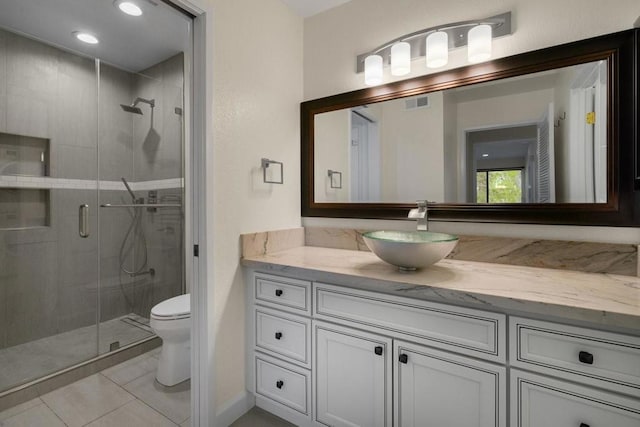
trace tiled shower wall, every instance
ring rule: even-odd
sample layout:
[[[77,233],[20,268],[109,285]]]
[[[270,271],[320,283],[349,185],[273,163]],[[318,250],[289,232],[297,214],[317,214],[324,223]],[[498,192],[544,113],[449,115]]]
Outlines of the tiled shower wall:
[[[50,139],[50,178],[115,181],[123,177],[134,183],[162,179],[182,177],[182,141],[181,116],[175,114],[175,107],[182,108],[182,54],[178,55],[149,69],[146,77],[100,64],[99,103],[95,62],[0,29],[0,132]],[[99,196],[95,190],[56,188],[50,190],[50,225],[46,227],[17,230],[0,230],[0,348],[8,347],[107,320],[132,312],[147,318],[152,304],[182,292],[182,210],[157,210],[154,214],[143,209],[143,220],[147,241],[149,264],[156,272],[155,277],[143,276],[133,279],[120,272],[118,253],[131,219],[131,212],[125,209],[104,209],[100,211],[100,225],[96,214],[99,203],[130,203],[130,196],[123,190],[101,190]],[[156,98],[153,115],[147,105],[141,105],[143,116],[123,112],[119,105],[131,103],[136,96]],[[90,238],[81,240],[78,235],[78,206],[83,203],[90,204]],[[158,199],[182,200],[182,189],[178,186],[159,190]],[[147,191],[138,191],[137,196],[147,198]]]

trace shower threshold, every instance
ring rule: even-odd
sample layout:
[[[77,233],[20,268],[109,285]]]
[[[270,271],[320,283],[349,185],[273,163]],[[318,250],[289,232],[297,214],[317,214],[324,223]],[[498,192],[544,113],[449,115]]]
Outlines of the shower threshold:
[[[97,356],[109,353],[111,343],[118,341],[121,348],[154,335],[148,324],[148,319],[134,314],[130,314],[100,323],[99,328],[98,354],[96,354],[96,341],[97,329],[95,325],[80,328],[0,350],[0,394],[10,389],[57,372],[92,359]]]

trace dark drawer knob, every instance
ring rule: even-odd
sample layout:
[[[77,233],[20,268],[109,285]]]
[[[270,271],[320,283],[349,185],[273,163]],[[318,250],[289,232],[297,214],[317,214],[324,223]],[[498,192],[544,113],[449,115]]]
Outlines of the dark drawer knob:
[[[279,289],[276,289],[275,291],[275,295],[279,297],[283,295],[283,290]]]
[[[585,423],[580,423],[580,426],[578,427],[590,427],[590,425]]]
[[[400,363],[407,364],[408,362],[408,355],[406,354],[401,354],[399,357],[399,359]]]
[[[276,382],[276,386],[278,389],[282,389],[282,388],[284,384],[285,383],[281,380],[280,380]]]
[[[590,353],[585,351],[580,351],[579,354],[579,361],[586,364],[593,364],[594,360],[594,356]]]
[[[378,355],[382,355],[383,353],[383,347],[381,346],[376,346],[374,349],[375,354]]]
[[[275,335],[275,339],[279,340],[282,338],[283,334],[280,332],[276,332]]]

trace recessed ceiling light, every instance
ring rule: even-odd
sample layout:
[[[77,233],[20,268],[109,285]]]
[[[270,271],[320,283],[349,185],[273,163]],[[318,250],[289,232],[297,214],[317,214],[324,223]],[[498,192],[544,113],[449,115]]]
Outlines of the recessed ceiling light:
[[[115,3],[122,12],[131,16],[141,16],[143,12],[141,8],[133,2],[129,1],[116,0]]]
[[[77,31],[74,31],[72,34],[79,40],[85,43],[90,44],[98,44],[99,40],[93,35],[89,33]]]
[[[489,154],[485,153],[481,155],[483,156],[481,157],[489,157]]]

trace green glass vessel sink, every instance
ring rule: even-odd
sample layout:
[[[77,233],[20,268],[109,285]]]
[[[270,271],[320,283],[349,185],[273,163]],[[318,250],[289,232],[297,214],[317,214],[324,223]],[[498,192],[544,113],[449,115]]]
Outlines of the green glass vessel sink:
[[[424,231],[371,231],[363,234],[363,239],[370,250],[382,260],[397,267],[402,271],[411,271],[432,265],[444,258],[454,249],[458,242],[458,237],[449,234]]]

